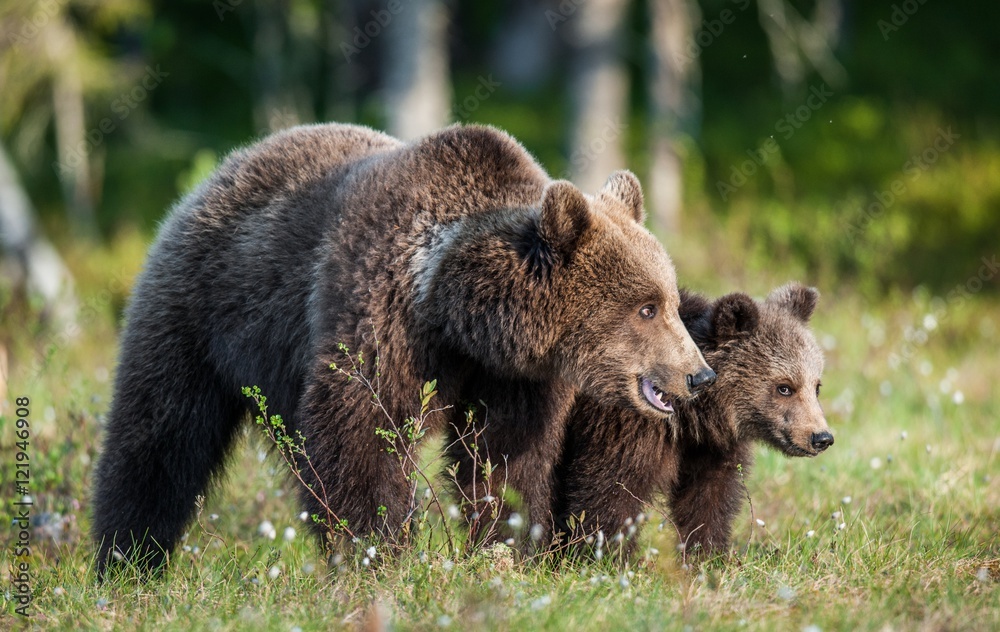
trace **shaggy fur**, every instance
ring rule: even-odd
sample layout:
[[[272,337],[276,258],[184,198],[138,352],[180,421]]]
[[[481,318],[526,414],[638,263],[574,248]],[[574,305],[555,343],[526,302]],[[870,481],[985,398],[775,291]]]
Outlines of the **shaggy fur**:
[[[331,124],[293,128],[231,155],[209,180],[178,204],[165,223],[133,292],[94,494],[94,535],[99,543],[98,568],[121,557],[160,567],[192,516],[195,500],[217,473],[249,408],[240,387],[257,384],[268,398],[269,413],[282,415],[292,432],[302,431],[311,462],[302,472],[355,534],[397,535],[410,507],[408,474],[375,431],[418,412],[421,384],[436,377],[441,392],[434,404],[451,408],[430,418],[431,430],[459,430],[469,403],[480,407],[480,455],[500,466],[495,474],[521,495],[532,521],[551,523],[554,465],[561,451],[565,417],[578,391],[660,422],[665,416],[638,389],[643,378],[677,397],[688,395],[687,377],[711,373],[676,313],[679,300],[672,263],[642,224],[642,193],[632,173],[615,173],[602,193],[589,198],[566,182],[552,182],[518,143],[497,129],[453,126],[409,145],[363,127]],[[363,384],[330,370],[331,363],[345,364],[340,344],[370,360],[378,356],[380,410]],[[458,473],[469,492],[480,472],[462,462]],[[301,494],[309,513],[326,514],[310,493]],[[654,306],[655,319],[639,315],[646,305]]]
[[[674,424],[650,422],[624,408],[607,405],[585,394],[576,401],[568,426],[556,510],[562,529],[575,543],[602,530],[613,548],[628,555],[634,547],[638,516],[657,491],[665,493],[671,517],[687,550],[720,551],[729,546],[732,522],[742,506],[744,495],[738,465],[745,476],[752,462],[752,442],[764,442],[790,456],[814,456],[833,443],[818,398],[824,356],[806,325],[819,297],[814,289],[792,284],[776,290],[761,304],[738,292],[712,302],[682,290],[680,315],[718,377],[716,383],[695,400],[680,404]]]

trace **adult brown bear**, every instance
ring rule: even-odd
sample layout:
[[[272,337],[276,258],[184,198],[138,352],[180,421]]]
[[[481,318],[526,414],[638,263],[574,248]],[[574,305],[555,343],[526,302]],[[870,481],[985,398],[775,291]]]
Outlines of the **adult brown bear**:
[[[551,181],[527,152],[505,133],[485,127],[452,127],[407,145],[364,127],[331,124],[293,128],[231,155],[215,174],[173,209],[149,255],[130,304],[94,495],[94,535],[99,543],[98,568],[122,558],[148,568],[160,566],[192,516],[196,498],[219,470],[248,409],[240,387],[256,384],[269,399],[269,413],[282,415],[292,430],[303,433],[311,462],[302,472],[354,534],[396,534],[406,518],[411,483],[376,431],[389,418],[400,421],[419,410],[421,384],[437,378],[441,403],[455,406],[431,418],[432,430],[457,428],[465,403],[486,403],[489,425],[479,439],[508,484],[520,494],[532,522],[550,522],[554,464],[561,450],[565,418],[578,391],[658,420],[668,414],[669,400],[684,397],[715,378],[680,321],[674,268],[663,249],[642,226],[642,193],[633,174],[618,171],[597,196],[587,197],[567,182]],[[339,344],[380,361],[379,409],[366,387],[331,370],[331,362],[343,362]],[[478,468],[459,467],[462,485],[473,487]],[[321,502],[304,490],[306,509],[324,516]]]

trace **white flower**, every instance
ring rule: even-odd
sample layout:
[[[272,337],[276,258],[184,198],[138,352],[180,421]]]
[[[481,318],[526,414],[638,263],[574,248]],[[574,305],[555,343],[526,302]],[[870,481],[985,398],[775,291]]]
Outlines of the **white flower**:
[[[273,524],[269,520],[265,520],[260,523],[258,529],[258,533],[264,537],[273,541],[276,537],[276,530]]]
[[[278,578],[281,572],[277,566],[273,566],[268,570],[268,575],[271,580],[274,580]]]
[[[760,519],[756,519],[756,522],[758,526],[763,527],[765,526],[765,522],[764,521]]]
[[[522,516],[515,512],[510,515],[507,522],[509,526],[513,529],[518,530],[523,527],[524,522]]]
[[[289,542],[293,541],[296,536],[296,531],[293,527],[289,526],[284,529],[283,536],[284,540]]]
[[[541,539],[543,532],[543,528],[541,524],[535,523],[531,528],[529,533],[532,540],[538,541],[537,540]]]

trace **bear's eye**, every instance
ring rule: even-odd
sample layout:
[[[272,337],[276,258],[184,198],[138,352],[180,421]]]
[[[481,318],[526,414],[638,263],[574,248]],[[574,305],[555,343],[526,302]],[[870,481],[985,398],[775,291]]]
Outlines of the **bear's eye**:
[[[821,383],[818,383],[816,387],[816,395],[818,398],[820,394],[821,384]]]
[[[777,393],[781,395],[786,397],[792,395],[793,390],[790,386],[782,384],[777,387]]]
[[[656,317],[657,311],[656,305],[648,304],[639,309],[639,315],[644,319],[652,319]]]

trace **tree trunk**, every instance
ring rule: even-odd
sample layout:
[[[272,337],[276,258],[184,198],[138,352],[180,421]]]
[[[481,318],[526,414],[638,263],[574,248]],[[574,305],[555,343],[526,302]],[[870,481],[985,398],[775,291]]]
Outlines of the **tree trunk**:
[[[261,134],[276,131],[297,125],[301,120],[291,83],[286,73],[285,62],[289,55],[286,44],[288,29],[288,2],[272,2],[258,0],[255,7],[255,29],[253,47],[257,94],[254,110],[255,125]]]
[[[574,109],[570,158],[570,178],[585,191],[595,192],[601,188],[612,171],[625,167],[623,143],[628,124],[627,109],[628,77],[621,59],[622,31],[628,0],[586,0],[569,18],[574,46],[571,93]]]
[[[412,140],[444,126],[449,120],[451,93],[447,31],[449,18],[445,5],[439,0],[408,0],[397,15],[392,15],[382,35],[386,45],[385,92],[387,107],[387,125],[389,133],[403,140]]]
[[[647,207],[651,213],[650,224],[658,235],[674,235],[680,231],[681,211],[683,200],[683,166],[677,151],[678,136],[684,133],[691,134],[698,116],[699,104],[696,87],[700,80],[700,67],[698,56],[688,52],[696,27],[700,22],[700,12],[695,0],[650,0],[650,7],[652,23],[651,34],[653,53],[652,76],[649,81],[650,97],[650,163],[647,181]]]
[[[56,68],[53,84],[53,102],[58,160],[57,171],[62,187],[70,223],[76,233],[91,238],[96,237],[97,232],[90,167],[90,148],[86,134],[83,87],[80,76],[80,69],[71,53],[78,49],[72,27],[65,26],[61,28],[48,28],[44,30],[48,52],[52,63]]]
[[[807,70],[807,64],[817,71],[824,81],[832,86],[842,85],[846,79],[846,70],[835,57],[832,50],[839,38],[843,11],[842,0],[817,0],[812,21],[807,20],[785,0],[758,0],[759,20],[767,37],[775,65],[786,99],[801,90]]]

